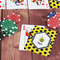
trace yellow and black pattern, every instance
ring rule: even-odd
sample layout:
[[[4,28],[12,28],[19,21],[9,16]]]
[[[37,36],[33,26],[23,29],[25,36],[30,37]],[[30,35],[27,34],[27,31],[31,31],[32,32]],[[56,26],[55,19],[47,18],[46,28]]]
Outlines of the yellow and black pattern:
[[[57,33],[56,31],[51,30],[37,26],[35,26],[31,33],[31,35],[29,39],[26,44],[24,49],[25,49],[31,52],[39,54],[45,56],[49,56],[51,50],[56,37]],[[49,43],[49,46],[44,48],[39,48],[41,49],[36,48],[34,44],[32,42],[33,38],[36,33],[41,33],[44,32],[47,34],[48,34],[48,35],[51,39],[51,43]]]
[[[57,0],[49,0],[50,4],[50,7],[53,8],[60,8],[60,2]]]

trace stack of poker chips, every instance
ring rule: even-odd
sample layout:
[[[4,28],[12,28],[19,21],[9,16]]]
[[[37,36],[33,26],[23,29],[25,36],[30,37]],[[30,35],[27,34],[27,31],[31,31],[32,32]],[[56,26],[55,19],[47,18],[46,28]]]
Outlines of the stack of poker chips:
[[[25,0],[9,0],[15,3],[17,5],[21,5],[19,4]]]
[[[0,40],[1,40],[6,36],[7,37],[11,36],[17,32],[18,28],[18,26],[16,25],[19,21],[20,23],[21,18],[20,15],[13,13],[12,13],[8,15],[3,19],[3,21],[0,20]]]
[[[2,21],[0,19],[0,40],[2,40],[5,36],[5,32],[1,30],[1,23]]]

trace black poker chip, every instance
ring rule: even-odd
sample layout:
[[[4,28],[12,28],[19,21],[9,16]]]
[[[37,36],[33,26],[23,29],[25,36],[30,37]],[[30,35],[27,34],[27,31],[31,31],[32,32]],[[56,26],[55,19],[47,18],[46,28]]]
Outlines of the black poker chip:
[[[2,40],[5,36],[6,33],[4,31],[0,30],[0,40]]]

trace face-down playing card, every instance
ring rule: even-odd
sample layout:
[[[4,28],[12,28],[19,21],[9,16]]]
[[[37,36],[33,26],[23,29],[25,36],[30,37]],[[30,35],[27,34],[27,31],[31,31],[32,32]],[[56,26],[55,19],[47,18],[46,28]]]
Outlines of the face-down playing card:
[[[25,49],[31,52],[39,54],[45,56],[49,56],[53,45],[57,34],[57,32],[55,31],[44,28],[37,26],[35,26],[31,33],[31,35],[26,44],[24,49]]]
[[[49,0],[50,4],[50,7],[53,8],[60,8],[60,0]]]
[[[5,9],[5,0],[0,0],[0,9]]]
[[[28,3],[29,9],[49,9],[49,5],[48,0],[28,0]]]
[[[27,0],[7,0],[7,9],[27,9]]]
[[[28,39],[31,34],[30,32],[32,31],[35,25],[27,25],[23,24],[21,28],[21,34],[20,39],[19,50],[24,50],[25,44],[27,43]],[[42,26],[38,25],[41,27],[45,28],[46,27]]]

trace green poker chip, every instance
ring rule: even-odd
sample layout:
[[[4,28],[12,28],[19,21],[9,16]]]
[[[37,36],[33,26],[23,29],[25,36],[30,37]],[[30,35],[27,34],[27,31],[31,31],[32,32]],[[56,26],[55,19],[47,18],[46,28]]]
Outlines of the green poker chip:
[[[1,26],[1,30],[5,31],[6,35],[4,36],[11,36],[15,33],[17,32],[18,28],[18,27],[13,20],[7,20],[9,19],[2,21]]]

